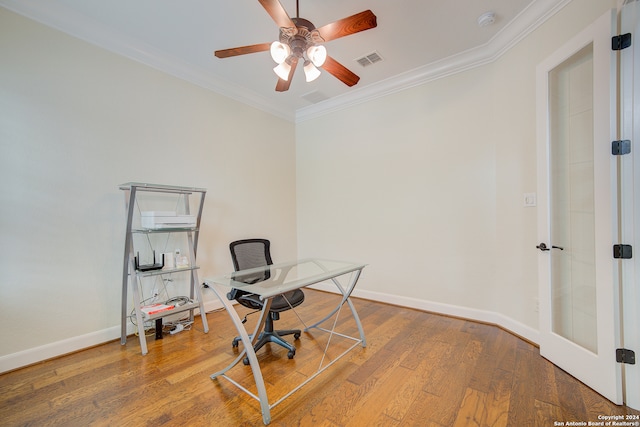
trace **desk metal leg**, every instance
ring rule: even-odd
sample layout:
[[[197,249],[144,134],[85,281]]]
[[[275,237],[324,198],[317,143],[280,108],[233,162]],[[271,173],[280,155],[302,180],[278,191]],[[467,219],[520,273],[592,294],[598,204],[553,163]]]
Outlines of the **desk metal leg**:
[[[355,307],[350,299],[350,296],[360,276],[361,270],[356,270],[353,274],[347,290],[346,291],[336,278],[331,279],[342,295],[342,300],[331,312],[319,321],[306,328],[305,331],[317,327],[333,316],[345,302],[348,304],[354,318],[359,331],[362,344],[362,347],[366,347],[366,341],[363,328]]]
[[[223,370],[211,375],[212,380],[220,376],[224,377],[260,402],[261,409],[264,424],[267,425],[271,422],[270,407],[263,378],[256,354],[253,348],[253,342],[250,338],[240,318],[230,302],[226,297],[225,293],[218,289],[218,285],[210,284],[215,294],[224,306],[232,321],[243,343],[244,348],[240,355],[228,366]],[[245,354],[249,360],[255,382],[257,389],[258,397],[227,376],[226,373],[242,359]],[[253,336],[255,340],[265,321],[265,315],[268,315],[271,303],[271,299],[266,299],[261,316]]]
[[[253,347],[262,329],[271,306],[271,297],[266,300],[253,336],[249,336],[237,313],[223,290],[227,287],[208,282],[218,298],[228,313],[243,343],[244,349],[233,362],[223,370],[211,375],[212,379],[223,377],[249,395],[260,402],[264,425],[268,425],[271,420],[270,410],[327,369],[359,344],[366,348],[365,336],[362,325],[354,305],[350,300],[350,296],[353,291],[361,273],[361,269],[352,272],[349,285],[345,289],[335,277],[331,279],[342,295],[340,303],[325,317],[311,326],[305,328],[305,331],[315,328],[331,334],[328,340],[318,370],[299,385],[272,404],[269,404],[264,381],[256,355]],[[258,394],[256,395],[225,374],[246,356],[249,360]],[[360,334],[360,339],[335,332],[340,310],[345,303],[349,306]],[[325,366],[324,362],[331,339],[334,334],[353,340],[355,343]],[[318,326],[336,315],[331,330]],[[320,268],[327,271],[322,265],[318,264]]]

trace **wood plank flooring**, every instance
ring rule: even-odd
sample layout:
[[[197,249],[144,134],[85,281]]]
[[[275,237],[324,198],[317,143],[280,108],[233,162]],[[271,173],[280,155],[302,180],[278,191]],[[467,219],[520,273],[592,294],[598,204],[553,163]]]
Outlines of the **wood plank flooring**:
[[[354,298],[367,338],[367,348],[357,347],[309,384],[272,409],[272,426],[553,426],[565,421],[596,422],[603,415],[640,415],[638,411],[611,403],[541,357],[536,347],[497,327]],[[208,376],[226,366],[238,352],[232,349],[233,327],[225,312],[208,313],[209,333],[204,334],[197,318],[193,329],[155,341],[148,337],[149,354],[142,357],[137,337],[130,337],[124,347],[117,341],[0,375],[0,426],[263,426],[258,403],[224,379],[212,380]],[[299,383],[318,368],[318,359],[328,335],[313,332],[313,337],[305,333],[295,344],[298,349],[294,360],[287,359],[285,349],[269,344],[258,353],[270,398],[274,400],[285,393],[285,389]],[[316,316],[336,301],[337,295],[307,290],[307,301],[297,309],[303,319]],[[251,389],[251,369],[240,364],[229,373],[235,380]],[[339,330],[356,336],[356,328],[345,306],[338,323]],[[278,328],[300,327],[293,312],[286,312],[276,324]],[[338,352],[349,343],[334,336],[332,342]],[[257,315],[252,315],[247,323],[255,322]]]

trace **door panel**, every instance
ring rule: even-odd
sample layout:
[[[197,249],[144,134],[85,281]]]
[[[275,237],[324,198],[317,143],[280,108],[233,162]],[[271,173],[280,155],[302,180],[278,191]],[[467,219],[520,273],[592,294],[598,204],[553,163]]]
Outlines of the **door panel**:
[[[550,241],[562,250],[552,250],[549,255],[551,263],[551,307],[552,331],[593,352],[597,352],[595,261],[594,214],[593,131],[593,44],[589,44],[558,65],[548,73],[549,97],[548,109],[549,115],[549,157],[551,178],[549,183]]]
[[[610,46],[615,13],[611,11],[594,23],[539,65],[537,70],[538,142],[538,237],[548,250],[538,252],[539,261],[541,354],[615,403],[622,403],[621,370],[615,359],[615,350],[619,334],[617,322],[618,304],[612,248],[618,230],[614,218],[616,189],[615,166],[610,151],[611,136],[615,119],[615,65]]]

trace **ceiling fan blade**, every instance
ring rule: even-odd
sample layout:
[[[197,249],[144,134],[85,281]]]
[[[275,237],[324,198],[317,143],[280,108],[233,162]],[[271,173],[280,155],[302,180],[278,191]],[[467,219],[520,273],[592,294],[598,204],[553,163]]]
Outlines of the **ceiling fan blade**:
[[[278,92],[283,92],[288,90],[290,86],[290,80],[287,81],[282,79],[278,78],[278,82],[277,82],[275,90]]]
[[[323,26],[317,29],[321,36],[325,41],[329,41],[359,32],[374,28],[377,26],[377,17],[370,9]]]
[[[329,56],[328,55],[325,62],[321,68],[322,68],[347,85],[351,87],[358,83],[360,77],[355,74],[338,62]]]
[[[278,27],[296,27],[284,8],[278,0],[258,0],[264,8],[276,23]]]
[[[294,57],[291,62],[291,68],[289,73],[288,80],[284,80],[279,78],[276,87],[276,91],[281,92],[287,91],[290,87],[293,76],[297,67],[298,62],[298,58]]]
[[[264,51],[268,51],[270,49],[271,43],[261,43],[263,44],[258,44],[239,47],[215,51],[215,56],[219,58],[225,58],[247,54],[260,52]]]

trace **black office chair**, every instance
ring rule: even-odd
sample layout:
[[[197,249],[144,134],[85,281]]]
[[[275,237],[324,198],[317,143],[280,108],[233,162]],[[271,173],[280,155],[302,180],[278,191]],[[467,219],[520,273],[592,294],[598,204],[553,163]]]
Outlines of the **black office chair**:
[[[272,342],[280,345],[288,350],[288,358],[291,359],[295,356],[296,348],[280,337],[288,335],[294,335],[294,339],[299,339],[302,330],[274,330],[274,321],[279,319],[279,313],[301,304],[304,300],[304,293],[298,289],[275,297],[272,300],[269,313],[266,318],[264,329],[254,346],[256,352],[268,342]],[[273,264],[270,253],[270,241],[265,239],[247,239],[230,242],[230,249],[235,271],[266,266]],[[234,287],[227,295],[228,299],[238,301],[241,305],[254,310],[262,310],[264,302],[260,300],[258,295],[246,292]],[[254,283],[270,279],[270,270],[265,268],[265,271],[251,277],[243,276],[242,281],[249,283]],[[232,342],[233,347],[237,347],[241,338],[237,337]],[[245,365],[250,364],[246,356],[243,361]]]

